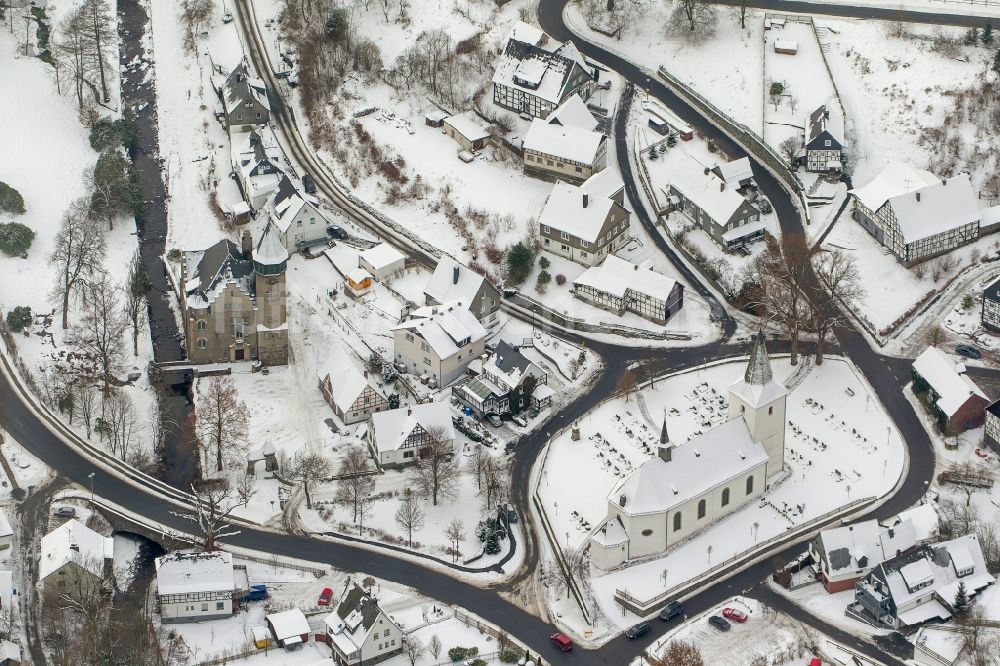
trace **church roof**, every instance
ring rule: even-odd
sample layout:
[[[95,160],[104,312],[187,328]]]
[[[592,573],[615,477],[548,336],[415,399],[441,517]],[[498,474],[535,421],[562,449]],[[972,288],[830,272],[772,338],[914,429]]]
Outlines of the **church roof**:
[[[749,362],[745,374],[745,381],[750,384],[754,385],[758,384],[763,385],[772,380],[772,372],[768,355],[767,353],[763,331],[759,331],[754,338],[752,345]]]

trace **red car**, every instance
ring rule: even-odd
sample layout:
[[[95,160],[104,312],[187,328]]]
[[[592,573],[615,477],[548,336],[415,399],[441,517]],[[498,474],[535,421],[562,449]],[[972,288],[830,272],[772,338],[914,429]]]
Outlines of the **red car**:
[[[736,609],[727,607],[723,609],[722,614],[725,618],[738,623],[745,623],[748,618],[748,614]]]
[[[570,638],[561,633],[557,633],[550,636],[550,641],[563,652],[567,652],[572,650],[573,644]]]
[[[323,589],[318,599],[317,604],[320,606],[325,606],[329,605],[332,598],[333,592],[329,587]]]

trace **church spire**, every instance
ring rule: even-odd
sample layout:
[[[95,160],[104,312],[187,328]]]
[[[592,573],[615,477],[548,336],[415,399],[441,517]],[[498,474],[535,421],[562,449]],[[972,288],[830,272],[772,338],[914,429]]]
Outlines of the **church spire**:
[[[772,380],[772,373],[769,358],[766,350],[764,333],[761,329],[754,337],[749,360],[745,373],[745,382],[751,385],[762,385],[766,384]]]
[[[667,445],[669,442],[669,438],[667,430],[666,419],[666,409],[664,409],[664,415],[662,427],[660,437],[660,446]]]
[[[660,436],[660,440],[658,448],[658,457],[665,462],[671,462],[672,458],[672,446],[669,441],[669,438],[666,426],[666,410],[664,407],[664,418]]]

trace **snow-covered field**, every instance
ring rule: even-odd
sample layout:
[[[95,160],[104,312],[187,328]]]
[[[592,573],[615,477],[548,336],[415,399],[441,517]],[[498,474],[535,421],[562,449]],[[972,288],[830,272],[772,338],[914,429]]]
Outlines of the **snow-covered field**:
[[[616,589],[624,589],[643,597],[695,578],[706,569],[765,540],[862,497],[881,497],[893,487],[904,466],[904,448],[888,417],[847,362],[829,357],[822,366],[814,368],[789,396],[787,410],[786,459],[787,477],[756,503],[743,508],[669,551],[664,557],[607,573],[593,570],[592,585],[601,608],[611,622],[628,623],[612,600]],[[668,430],[673,442],[681,442],[727,419],[727,387],[743,373],[745,362],[731,362],[672,376],[641,392],[641,401],[636,397],[607,401],[580,420],[581,440],[573,443],[568,430],[552,440],[540,479],[540,496],[557,535],[567,534],[565,546],[572,550],[580,547],[607,512],[607,496],[613,485],[654,454],[662,416],[666,409]],[[772,360],[776,379],[786,382],[793,372],[786,358]],[[573,467],[573,476],[558,472]]]

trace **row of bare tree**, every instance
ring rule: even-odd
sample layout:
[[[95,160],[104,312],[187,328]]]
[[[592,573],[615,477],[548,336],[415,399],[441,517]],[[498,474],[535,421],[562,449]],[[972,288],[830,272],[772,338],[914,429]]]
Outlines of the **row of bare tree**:
[[[113,14],[108,0],[83,0],[80,4],[59,23],[52,32],[54,38],[49,56],[54,73],[57,89],[61,95],[64,82],[70,85],[78,104],[78,108],[82,116],[92,115],[94,106],[106,104],[110,101],[109,70],[116,67],[113,56],[114,50],[115,29],[112,22]]]

